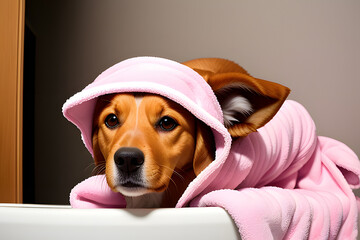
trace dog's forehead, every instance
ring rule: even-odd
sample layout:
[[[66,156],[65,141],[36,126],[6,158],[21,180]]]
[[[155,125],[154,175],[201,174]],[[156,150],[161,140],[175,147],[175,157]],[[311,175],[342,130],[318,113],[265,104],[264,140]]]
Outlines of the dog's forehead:
[[[104,107],[111,105],[120,106],[123,104],[129,104],[129,102],[135,102],[137,107],[141,105],[147,106],[151,106],[160,105],[166,108],[182,109],[183,107],[173,101],[168,99],[168,98],[155,94],[147,93],[118,93],[114,94],[110,94],[101,96],[98,99],[98,104],[102,105]]]
[[[94,114],[98,114],[106,109],[111,109],[105,112],[113,111],[126,116],[131,113],[135,116],[147,116],[147,118],[151,116],[151,119],[155,120],[165,115],[171,116],[175,118],[179,121],[188,120],[192,119],[193,115],[186,109],[180,105],[169,99],[160,95],[148,93],[119,93],[115,94],[107,95],[98,100],[104,102],[97,107],[98,111]]]
[[[140,97],[135,95],[135,101],[136,99],[139,108],[144,108],[142,109],[147,110],[151,109],[153,110],[157,109],[159,111],[173,110],[177,112],[185,113],[189,112],[186,109],[179,104],[167,98],[160,95],[154,94],[146,94]]]

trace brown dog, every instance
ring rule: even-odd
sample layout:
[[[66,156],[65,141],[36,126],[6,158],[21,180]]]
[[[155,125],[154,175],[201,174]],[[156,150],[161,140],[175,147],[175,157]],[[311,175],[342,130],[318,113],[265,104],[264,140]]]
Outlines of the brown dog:
[[[181,106],[159,95],[136,93],[123,93],[103,96],[99,98],[95,110],[93,124],[93,148],[97,174],[105,173],[109,186],[113,191],[120,192],[126,197],[128,207],[174,207],[176,203],[190,182],[205,168],[211,163],[214,158],[215,148],[211,129],[193,116]],[[289,93],[289,89],[278,84],[251,77],[242,67],[228,60],[212,58],[191,60],[183,64],[198,72],[208,83],[215,93],[224,113],[224,122],[233,138],[244,137],[267,123],[277,112]]]

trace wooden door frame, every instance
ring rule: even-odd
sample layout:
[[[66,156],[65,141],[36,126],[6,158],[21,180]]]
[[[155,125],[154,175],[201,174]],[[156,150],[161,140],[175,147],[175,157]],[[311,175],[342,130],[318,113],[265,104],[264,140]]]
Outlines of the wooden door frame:
[[[17,203],[22,203],[22,131],[23,103],[23,71],[24,37],[25,13],[25,0],[0,0],[0,94],[0,202]]]

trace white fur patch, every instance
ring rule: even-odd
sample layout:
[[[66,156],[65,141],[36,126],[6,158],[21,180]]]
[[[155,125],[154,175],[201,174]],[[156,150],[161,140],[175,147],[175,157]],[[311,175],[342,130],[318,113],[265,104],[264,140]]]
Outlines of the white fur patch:
[[[138,94],[134,96],[137,107],[138,109],[140,105],[143,98],[143,96]]]
[[[232,125],[234,125],[234,123],[238,123],[239,121],[236,117],[239,113],[243,115],[250,115],[253,110],[250,102],[245,98],[241,96],[236,96],[225,99],[222,103],[222,107],[224,119],[224,123],[226,127],[228,127]]]

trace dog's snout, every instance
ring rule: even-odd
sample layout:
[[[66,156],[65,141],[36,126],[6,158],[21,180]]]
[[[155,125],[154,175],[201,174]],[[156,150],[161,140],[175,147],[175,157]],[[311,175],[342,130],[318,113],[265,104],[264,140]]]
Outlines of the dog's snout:
[[[144,155],[142,151],[140,149],[136,148],[127,147],[123,147],[123,148],[118,149],[114,155],[114,160],[117,167],[120,171],[127,173],[133,172],[137,170],[143,165],[144,161]]]

